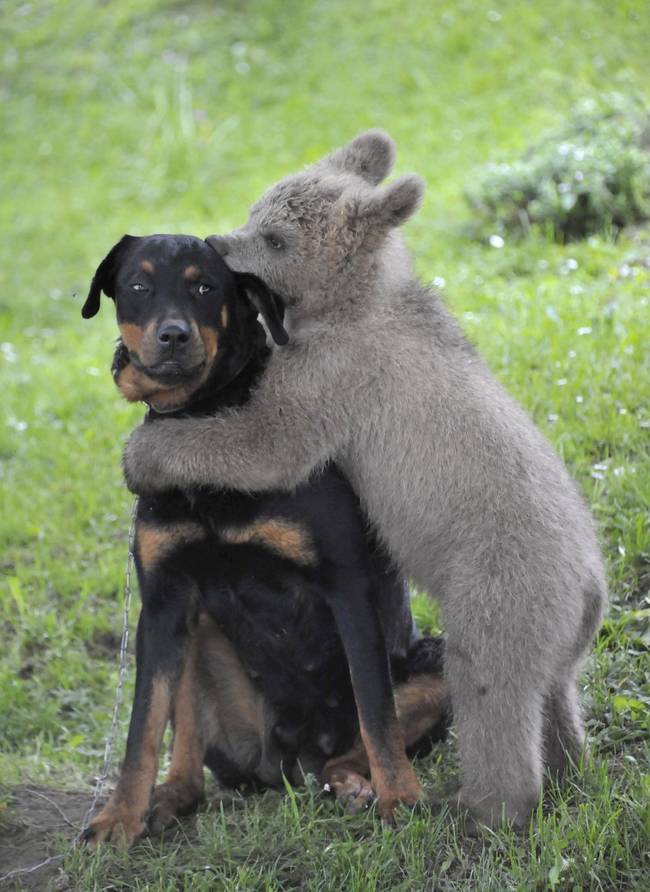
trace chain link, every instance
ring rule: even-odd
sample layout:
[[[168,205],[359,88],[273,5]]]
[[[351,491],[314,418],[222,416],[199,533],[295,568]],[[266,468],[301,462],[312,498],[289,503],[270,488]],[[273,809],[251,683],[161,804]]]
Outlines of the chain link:
[[[134,564],[135,531],[138,501],[136,496],[132,508],[128,542],[128,553],[126,565],[123,601],[123,619],[119,655],[118,679],[115,692],[110,728],[106,737],[102,769],[97,777],[92,801],[83,818],[81,830],[73,839],[65,852],[54,855],[28,868],[18,868],[0,877],[0,884],[18,877],[31,874],[45,867],[62,860],[79,844],[101,797],[104,791],[111,766],[113,750],[117,738],[119,715],[127,672],[129,631],[129,614],[132,597],[132,571]]]

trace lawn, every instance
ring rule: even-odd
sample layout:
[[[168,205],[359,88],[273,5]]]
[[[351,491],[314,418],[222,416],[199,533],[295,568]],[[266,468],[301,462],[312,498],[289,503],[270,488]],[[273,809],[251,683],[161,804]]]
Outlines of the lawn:
[[[558,246],[539,233],[497,247],[471,240],[463,190],[482,164],[515,156],[584,99],[612,91],[649,99],[650,10],[643,0],[470,1],[370,0],[362,4],[265,0],[208,2],[45,0],[35,3],[4,3],[1,28],[0,140],[0,365],[4,406],[0,426],[0,562],[0,841],[19,833],[18,789],[90,792],[101,763],[115,687],[131,498],[120,478],[120,454],[126,436],[143,412],[120,401],[108,371],[116,332],[108,300],[97,319],[83,322],[79,313],[93,270],[123,232],[223,232],[244,222],[247,208],[265,186],[372,125],[386,128],[398,142],[397,172],[418,171],[428,182],[427,200],[405,232],[421,279],[435,283],[507,388],[521,401],[570,466],[597,518],[608,569],[612,605],[583,677],[585,711],[592,745],[592,763],[560,789],[550,790],[523,839],[503,829],[469,841],[449,814],[404,813],[396,831],[383,829],[373,816],[349,817],[318,795],[318,785],[250,798],[212,796],[209,809],[169,839],[143,842],[131,854],[76,851],[29,888],[195,890],[647,889],[649,880],[650,544],[650,398],[650,227]],[[438,790],[455,775],[453,745],[444,745],[418,767],[426,789]],[[423,626],[437,624],[436,610],[420,595],[414,605]],[[127,707],[122,710],[115,768],[123,746]]]

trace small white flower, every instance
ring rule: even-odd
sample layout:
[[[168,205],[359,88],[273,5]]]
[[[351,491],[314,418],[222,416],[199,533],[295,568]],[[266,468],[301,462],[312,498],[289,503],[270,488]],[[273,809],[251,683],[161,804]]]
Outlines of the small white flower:
[[[578,336],[582,336],[587,335],[592,333],[592,327],[590,326],[583,326],[585,327],[580,327],[577,331]]]
[[[17,359],[17,355],[14,348],[13,344],[8,342],[4,342],[0,344],[0,351],[7,362],[14,363]]]
[[[500,235],[496,234],[492,234],[489,238],[489,243],[491,247],[500,249],[500,248],[504,247],[505,243],[504,239]]]

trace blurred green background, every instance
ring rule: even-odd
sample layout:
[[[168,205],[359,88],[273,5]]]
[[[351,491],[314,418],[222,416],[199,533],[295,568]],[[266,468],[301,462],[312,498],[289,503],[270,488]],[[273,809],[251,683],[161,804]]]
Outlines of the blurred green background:
[[[79,311],[97,263],[122,233],[186,232],[204,236],[243,224],[249,206],[266,186],[372,126],[385,128],[398,143],[397,172],[417,171],[428,181],[427,198],[405,233],[422,279],[433,281],[506,386],[520,399],[568,462],[598,518],[611,581],[612,610],[585,677],[585,702],[595,750],[616,780],[605,792],[595,781],[566,794],[566,825],[548,829],[548,854],[519,863],[525,889],[556,868],[570,822],[604,822],[616,806],[626,834],[621,856],[617,833],[576,835],[575,883],[587,883],[586,851],[608,888],[623,888],[639,865],[643,796],[643,741],[647,739],[648,685],[648,430],[650,234],[639,226],[614,240],[598,237],[562,247],[537,234],[496,247],[467,238],[472,215],[462,196],[481,165],[518,155],[548,128],[560,126],[577,103],[612,91],[649,100],[650,11],[645,0],[530,0],[307,2],[268,0],[209,2],[42,0],[2,3],[0,27],[0,373],[2,377],[0,573],[0,781],[44,780],[81,786],[96,768],[112,700],[130,498],[121,481],[119,460],[124,439],[143,411],[119,401],[108,372],[116,331],[109,299],[96,319],[83,323]],[[415,609],[424,624],[436,623],[435,611],[420,597]],[[509,887],[519,854],[511,859],[495,888]]]

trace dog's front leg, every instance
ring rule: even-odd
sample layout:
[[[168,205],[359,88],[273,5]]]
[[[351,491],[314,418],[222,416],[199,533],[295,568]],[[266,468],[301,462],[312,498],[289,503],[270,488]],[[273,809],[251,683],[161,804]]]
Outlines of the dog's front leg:
[[[422,798],[422,791],[410,761],[406,756],[404,738],[397,718],[387,649],[378,613],[371,602],[367,585],[361,585],[356,589],[348,583],[346,589],[329,601],[347,656],[359,719],[360,734],[363,746],[359,753],[360,758],[358,772],[361,777],[366,756],[370,770],[371,784],[377,799],[377,808],[383,819],[390,820],[398,803],[413,805]],[[329,761],[324,768],[323,779],[336,793],[350,769],[350,753]],[[353,791],[356,801],[368,791]]]
[[[124,762],[118,783],[108,802],[85,831],[84,838],[91,846],[107,841],[129,846],[144,832],[151,794],[157,776],[161,743],[169,717],[178,679],[183,668],[187,643],[186,592],[176,591],[173,584],[165,584],[162,598],[159,590],[155,600],[148,596],[147,581],[141,580],[143,607],[138,625],[136,648],[136,686]]]

